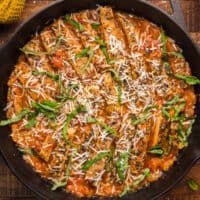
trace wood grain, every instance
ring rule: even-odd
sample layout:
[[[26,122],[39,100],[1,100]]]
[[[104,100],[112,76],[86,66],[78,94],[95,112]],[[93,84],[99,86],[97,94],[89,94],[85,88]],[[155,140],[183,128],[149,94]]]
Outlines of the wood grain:
[[[15,177],[10,171],[7,167],[3,159],[0,154],[0,200],[36,200],[33,195],[32,192],[25,188]],[[187,27],[190,32],[192,37],[196,43],[200,44],[200,0],[180,0],[182,9],[183,9],[185,19]],[[54,0],[28,0],[22,17],[20,21],[14,24],[10,25],[0,25],[0,45],[6,42],[11,37],[13,33],[16,29],[23,21],[36,12],[50,3],[54,2]],[[200,191],[192,192],[187,186],[184,180],[178,184],[175,188],[159,200],[200,200]],[[193,167],[190,171],[185,179],[189,177],[195,179],[200,187],[200,160]],[[172,10],[170,6],[169,0],[148,0],[170,13],[172,13]]]

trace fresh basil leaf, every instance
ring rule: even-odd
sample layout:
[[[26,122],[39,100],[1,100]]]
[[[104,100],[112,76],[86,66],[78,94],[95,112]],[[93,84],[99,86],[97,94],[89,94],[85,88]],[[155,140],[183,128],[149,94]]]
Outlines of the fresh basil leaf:
[[[192,131],[193,124],[195,123],[195,119],[192,119],[190,122],[188,129],[186,131],[187,136],[189,136]]]
[[[111,65],[112,64],[114,64],[114,61],[111,60],[108,53],[106,45],[103,41],[104,40],[102,40],[98,37],[96,37],[95,40],[100,46],[100,48],[102,51],[106,59],[107,63]]]
[[[53,108],[54,109],[55,108],[59,108],[60,106],[60,104],[58,102],[54,101],[44,100],[41,104],[49,107],[47,109],[51,110]]]
[[[76,98],[68,96],[69,95],[64,95],[66,96],[56,96],[56,98],[62,102],[64,102],[68,100],[71,101],[75,101]]]
[[[153,148],[149,150],[148,153],[153,154],[155,154],[161,156],[165,153],[164,152],[162,149],[153,149]]]
[[[200,81],[197,77],[193,76],[186,76],[178,74],[175,74],[175,77],[179,79],[184,81],[185,82],[189,85],[193,85],[200,84]]]
[[[88,117],[87,120],[86,118],[87,123],[97,123],[99,121],[95,118]]]
[[[18,148],[19,151],[25,154],[35,155],[35,153],[32,149],[24,148]]]
[[[107,172],[111,171],[110,163],[113,159],[114,152],[114,148],[112,144],[111,144],[108,157],[108,161],[106,163],[106,167],[105,167]]]
[[[158,144],[156,145],[150,149],[149,149],[148,153],[153,154],[155,154],[161,156],[165,153],[164,152],[161,146],[161,144]]]
[[[175,56],[175,57],[183,59],[184,58],[182,54],[178,52],[167,52],[169,56],[170,55]]]
[[[55,81],[59,80],[59,75],[57,74],[53,74],[49,72],[45,71],[34,71],[31,73],[35,76],[41,75],[45,75]]]
[[[25,126],[25,128],[30,129],[30,128],[35,126],[37,122],[36,117],[37,116],[35,116],[31,118]]]
[[[165,105],[163,106],[174,105],[178,103],[184,103],[185,101],[185,99],[184,98],[180,98],[180,95],[177,95],[171,99],[163,104]]]
[[[10,124],[15,123],[19,121],[24,117],[26,116],[30,113],[32,112],[28,109],[23,109],[25,110],[22,110],[19,114],[14,117],[11,118],[7,120],[4,120],[0,121],[0,126],[5,126]]]
[[[100,47],[106,59],[107,63],[111,65],[115,63],[114,61],[110,59],[107,49],[108,48],[101,46],[103,47]]]
[[[163,29],[161,29],[161,35],[162,49],[163,56],[166,56],[168,61],[167,52],[167,38]]]
[[[97,155],[97,156],[92,159],[88,161],[82,166],[82,170],[86,171],[87,170],[94,164],[99,161],[103,159],[104,157],[108,156],[109,152],[102,152],[98,154]]]
[[[150,117],[150,113],[147,113],[143,114],[143,116],[139,118],[137,117],[135,116],[137,115],[133,115],[132,118],[132,123],[133,125],[137,125],[141,123],[143,123]]]
[[[178,136],[178,138],[181,143],[186,147],[188,146],[188,144],[187,137],[188,137],[183,125],[181,121],[179,121],[178,128],[178,132],[177,130]]]
[[[78,113],[86,111],[86,110],[85,106],[81,105],[78,105],[67,117],[66,121],[65,121],[62,133],[62,135],[64,139],[68,144],[69,141],[68,140],[67,131],[68,127],[71,122],[71,121]]]
[[[53,49],[48,52],[37,52],[30,50],[22,48],[20,48],[20,52],[21,50],[24,54],[29,55],[37,56],[48,55],[52,55],[57,49],[60,45],[61,44],[62,36],[58,36],[57,39],[56,43]]]
[[[117,137],[117,134],[115,130],[106,124],[102,122],[95,118],[91,118],[89,117],[86,119],[87,123],[97,123],[98,124],[109,133],[113,136],[116,137]]]
[[[62,36],[58,36],[57,39],[56,43],[52,50],[51,50],[47,53],[50,55],[54,54],[56,50],[60,47],[62,39]]]
[[[67,184],[67,182],[66,181],[62,182],[63,181],[59,182],[58,182],[53,185],[51,189],[51,191],[54,191],[61,187],[68,185]]]
[[[164,117],[171,118],[170,114],[166,108],[162,108],[162,114]]]
[[[22,153],[31,155],[36,156],[41,159],[44,160],[39,154],[38,152],[33,149],[23,148],[18,148],[18,150]]]
[[[99,37],[95,37],[95,41],[101,46],[99,47],[106,47],[106,45],[103,41],[103,39],[102,41]]]
[[[173,145],[173,139],[171,135],[169,135],[168,138],[168,143],[169,145],[168,150],[168,154],[171,150]]]
[[[111,73],[114,78],[114,79],[118,84],[118,104],[121,105],[122,99],[122,81],[119,75],[116,70],[112,69],[107,70],[110,72],[111,72]]]
[[[61,76],[57,74],[53,74],[47,71],[34,71],[31,73],[35,76],[41,75],[45,75],[55,81],[57,81],[58,84],[60,88],[60,93],[62,94],[63,93],[63,89],[64,87],[62,83]]]
[[[38,52],[30,50],[24,48],[20,48],[20,51],[27,55],[40,56],[44,55],[48,55],[50,53],[46,52]]]
[[[178,117],[180,114],[180,113],[185,106],[185,103],[180,104],[178,107],[175,107],[175,112],[174,117]]]
[[[161,29],[161,34],[162,50],[162,58],[164,62],[163,61],[163,66],[166,72],[166,74],[171,75],[172,73],[170,65],[169,60],[167,49],[167,38],[163,29]]]
[[[53,185],[51,189],[53,191],[57,190],[59,188],[67,185],[69,179],[72,166],[72,156],[70,156],[66,170],[66,176],[64,181],[58,182]]]
[[[91,62],[94,55],[94,51],[92,50],[91,49],[88,53],[89,57],[88,58],[87,63],[85,63],[81,69],[81,73],[83,74],[84,73],[86,69],[89,65]]]
[[[83,32],[83,28],[82,24],[72,19],[71,19],[70,15],[67,14],[65,17],[66,21],[71,25],[75,27],[74,28],[78,30],[79,32]]]
[[[69,95],[69,93],[71,90],[79,87],[78,84],[69,84],[67,87],[66,91],[66,95]]]
[[[147,106],[144,110],[144,113],[147,113],[151,110],[155,108],[158,108],[158,106],[154,104],[152,105]]]
[[[90,47],[86,47],[88,48],[85,48],[79,53],[75,55],[75,58],[78,59],[84,57],[86,57],[87,56],[89,51],[91,50]]]
[[[98,22],[96,23],[92,23],[91,25],[93,29],[95,29],[100,28],[98,27],[102,24]]]
[[[50,119],[55,119],[57,113],[59,113],[59,109],[61,104],[58,103],[54,101],[44,101],[40,103],[34,102],[30,105],[35,109],[35,110],[37,113],[41,113],[43,114]]]
[[[148,168],[146,168],[137,180],[130,185],[124,188],[124,189],[120,195],[118,196],[121,197],[122,197],[126,194],[133,188],[140,184],[145,178],[149,176],[150,172],[150,169]]]
[[[166,60],[163,64],[164,68],[166,72],[166,74],[171,75],[172,74],[171,69],[169,62],[166,62]]]
[[[196,181],[192,179],[188,179],[190,180],[187,180],[187,184],[189,188],[193,191],[197,191],[199,188],[199,187]]]
[[[49,105],[44,103],[44,102],[39,103],[35,102],[31,104],[33,108],[35,108],[38,112],[45,113],[51,111],[49,112],[58,113],[59,111],[57,109],[58,107],[51,106],[49,103]]]
[[[118,175],[121,181],[124,181],[125,179],[125,178],[124,174],[128,167],[129,154],[131,153],[128,152],[127,152],[120,154],[120,155],[116,162],[116,167]]]
[[[137,125],[141,123],[144,123],[150,116],[150,115],[149,111],[153,109],[159,107],[156,105],[151,105],[147,106],[144,110],[144,112],[143,112],[141,117],[140,118],[138,117],[134,114],[132,116],[132,123],[133,125]]]

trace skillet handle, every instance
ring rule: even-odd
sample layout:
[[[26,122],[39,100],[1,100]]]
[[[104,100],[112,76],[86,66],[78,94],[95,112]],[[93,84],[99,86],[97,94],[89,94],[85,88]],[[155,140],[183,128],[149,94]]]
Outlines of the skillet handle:
[[[182,27],[182,28],[186,33],[187,31],[187,29],[185,21],[182,10],[180,6],[180,1],[178,0],[170,0],[171,6],[173,10],[173,14],[171,16],[180,27]]]

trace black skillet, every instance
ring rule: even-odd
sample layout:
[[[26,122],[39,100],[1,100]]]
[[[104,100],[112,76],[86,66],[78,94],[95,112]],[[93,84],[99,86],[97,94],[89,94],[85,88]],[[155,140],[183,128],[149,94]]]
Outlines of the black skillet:
[[[96,7],[97,4],[102,5],[110,5],[119,10],[138,15],[147,19],[164,28],[168,35],[174,39],[177,43],[183,49],[183,53],[186,59],[190,64],[193,75],[194,75],[200,78],[200,52],[190,38],[186,30],[182,13],[181,12],[178,0],[171,0],[171,4],[173,8],[174,14],[170,16],[158,8],[149,3],[139,0],[66,0],[68,1],[60,0],[50,5],[32,17],[22,25],[17,30],[10,41],[0,49],[0,119],[5,119],[6,115],[3,109],[6,105],[7,88],[7,81],[20,53],[19,48],[23,46],[31,37],[35,32],[40,30],[51,22],[53,18],[56,18],[69,12],[77,11],[81,9],[87,9]],[[148,187],[138,191],[138,192],[128,194],[122,198],[125,199],[130,199],[145,200],[156,199],[172,188],[177,182],[181,180],[192,166],[200,157],[200,106],[197,102],[196,111],[196,122],[193,127],[192,133],[189,139],[189,146],[181,151],[175,164],[158,181],[153,183]],[[60,190],[53,192],[51,190],[51,185],[43,179],[37,174],[23,161],[22,156],[18,151],[10,136],[11,131],[9,127],[0,127],[0,150],[10,169],[25,186],[32,190],[39,199],[65,200],[77,199],[77,198]],[[200,90],[197,86],[196,86],[195,91],[197,98]],[[103,198],[106,199],[119,199],[117,198]]]

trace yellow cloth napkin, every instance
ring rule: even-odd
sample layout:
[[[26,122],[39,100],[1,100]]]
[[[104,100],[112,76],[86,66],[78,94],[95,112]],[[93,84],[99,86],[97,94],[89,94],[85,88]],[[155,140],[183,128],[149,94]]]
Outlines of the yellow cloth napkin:
[[[0,23],[7,24],[17,21],[20,17],[22,13],[25,3],[26,0],[0,0]]]

